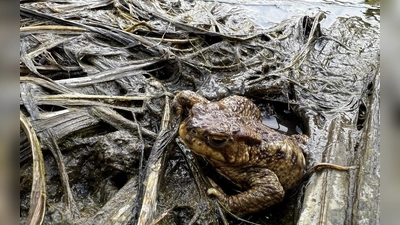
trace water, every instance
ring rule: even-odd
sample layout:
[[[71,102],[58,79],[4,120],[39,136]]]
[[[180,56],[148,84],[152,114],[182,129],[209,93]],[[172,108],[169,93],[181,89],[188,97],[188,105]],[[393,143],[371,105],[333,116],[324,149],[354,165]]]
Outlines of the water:
[[[321,22],[322,28],[327,28],[331,26],[337,18],[344,17],[359,17],[367,25],[379,27],[380,19],[380,1],[358,1],[344,0],[340,1],[326,0],[317,0],[295,1],[288,0],[286,1],[277,1],[259,0],[255,1],[237,0],[220,0],[219,2],[227,4],[232,4],[238,6],[245,11],[245,15],[252,17],[254,22],[258,25],[264,28],[269,28],[279,23],[283,20],[296,16],[303,15],[315,16],[318,12],[322,11],[326,13],[326,18]]]

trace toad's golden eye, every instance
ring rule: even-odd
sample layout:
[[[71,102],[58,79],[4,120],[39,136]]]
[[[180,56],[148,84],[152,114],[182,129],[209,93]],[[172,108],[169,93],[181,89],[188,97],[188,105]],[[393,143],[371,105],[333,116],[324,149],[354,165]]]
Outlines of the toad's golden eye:
[[[208,136],[208,137],[207,141],[209,146],[215,148],[220,148],[224,147],[227,143],[228,142],[228,138],[224,137],[212,136]]]

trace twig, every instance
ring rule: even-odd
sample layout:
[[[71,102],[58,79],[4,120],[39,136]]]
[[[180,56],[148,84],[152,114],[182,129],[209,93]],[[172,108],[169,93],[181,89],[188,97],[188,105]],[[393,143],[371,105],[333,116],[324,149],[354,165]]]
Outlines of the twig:
[[[88,30],[83,28],[71,26],[53,25],[43,25],[41,26],[35,26],[21,27],[20,30],[21,33],[35,31],[48,31],[46,30],[55,31],[86,31]]]

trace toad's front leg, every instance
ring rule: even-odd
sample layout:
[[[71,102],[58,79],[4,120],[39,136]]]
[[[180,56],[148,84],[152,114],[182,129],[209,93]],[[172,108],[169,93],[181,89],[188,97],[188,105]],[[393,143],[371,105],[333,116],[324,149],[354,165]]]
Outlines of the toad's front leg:
[[[284,197],[285,193],[283,188],[278,178],[275,173],[267,169],[261,169],[260,171],[248,173],[246,174],[248,178],[247,184],[250,188],[247,190],[236,195],[228,196],[223,192],[215,188],[208,189],[207,193],[210,195],[216,196],[223,205],[231,212],[238,215],[248,214],[258,212],[273,205],[282,201]]]

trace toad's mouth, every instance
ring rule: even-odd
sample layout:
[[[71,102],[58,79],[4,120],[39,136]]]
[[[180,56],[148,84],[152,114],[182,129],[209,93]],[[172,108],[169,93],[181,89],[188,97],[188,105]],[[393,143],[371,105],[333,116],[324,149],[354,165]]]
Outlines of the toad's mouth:
[[[195,146],[199,144],[200,143],[195,144],[196,140],[199,140],[197,130],[193,128],[189,128],[185,123],[181,123],[179,127],[179,135],[187,146],[192,149],[194,145]]]

